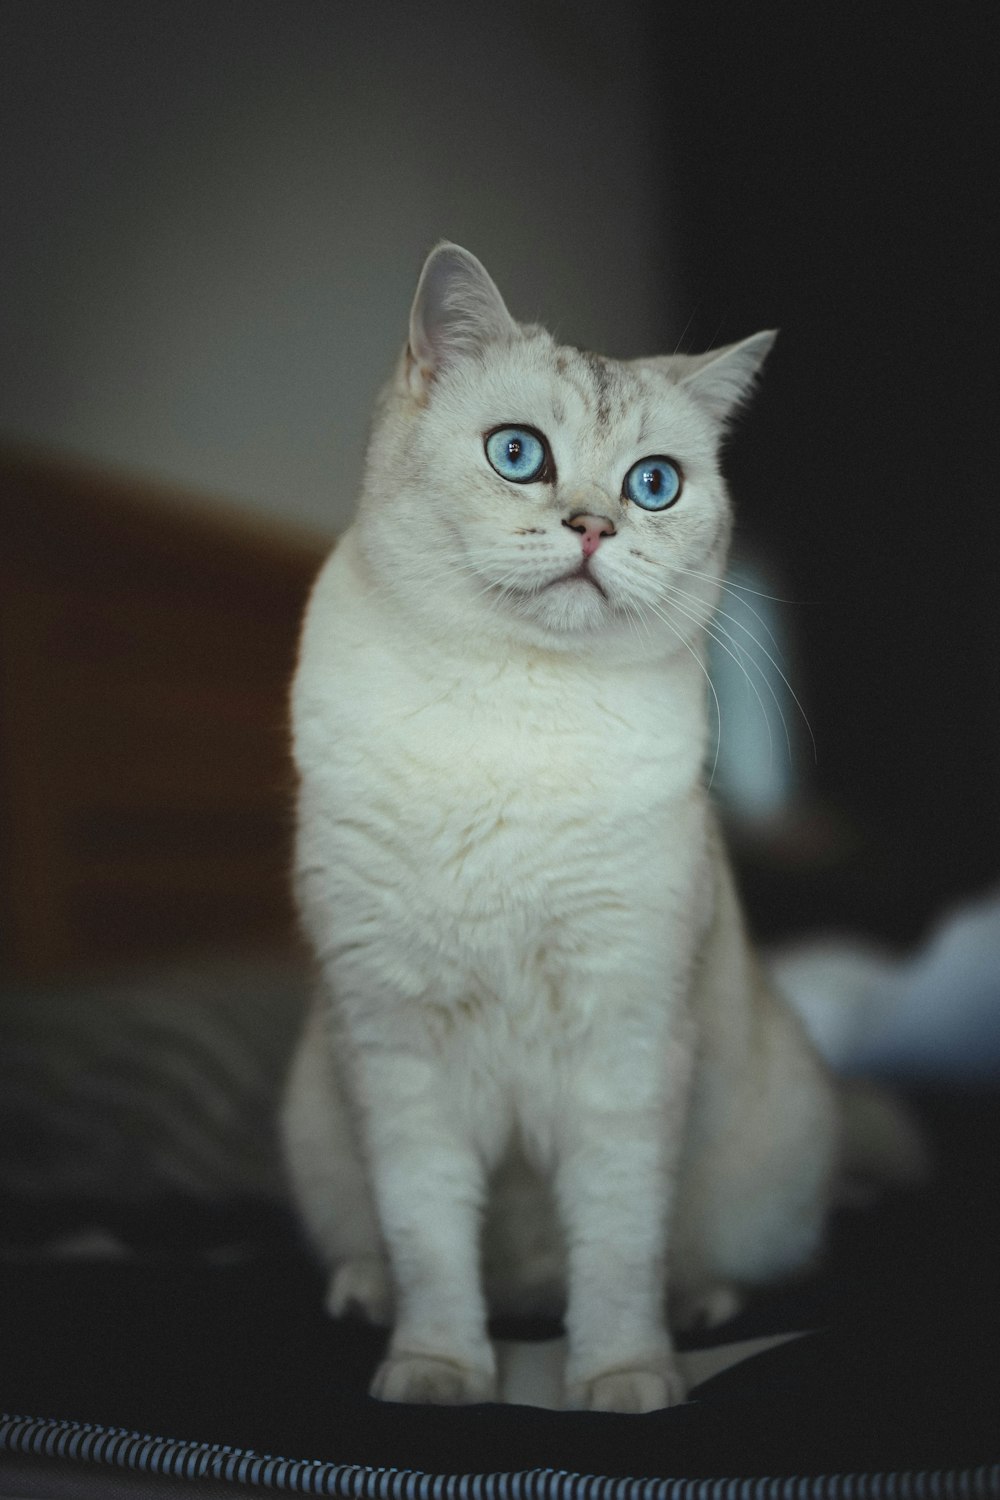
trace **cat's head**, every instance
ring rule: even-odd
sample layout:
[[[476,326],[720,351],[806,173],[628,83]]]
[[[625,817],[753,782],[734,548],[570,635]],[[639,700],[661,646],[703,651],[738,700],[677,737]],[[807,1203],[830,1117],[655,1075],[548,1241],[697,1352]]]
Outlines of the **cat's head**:
[[[551,649],[607,649],[619,654],[661,653],[697,639],[714,606],[730,533],[730,504],[717,459],[726,422],[750,390],[774,336],[769,331],[700,356],[678,355],[619,362],[558,345],[542,328],[515,323],[485,268],[468,251],[444,242],[428,256],[412,307],[408,341],[392,381],[381,396],[369,451],[358,525],[358,539],[380,587],[441,631],[505,638]]]

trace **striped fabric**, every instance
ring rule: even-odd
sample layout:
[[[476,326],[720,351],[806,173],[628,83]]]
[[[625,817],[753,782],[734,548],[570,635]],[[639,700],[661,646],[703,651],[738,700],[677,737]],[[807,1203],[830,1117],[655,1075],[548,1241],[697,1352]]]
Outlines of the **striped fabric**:
[[[0,986],[0,1199],[130,1204],[179,1194],[196,1201],[217,1202],[236,1198],[274,1200],[283,1194],[273,1120],[286,1067],[309,987],[304,965],[293,957],[263,953],[221,956],[139,972],[102,982]]]
[[[1000,1493],[1000,1464],[959,1469],[740,1478],[619,1478],[540,1469],[503,1473],[435,1475],[412,1470],[384,1469],[276,1457],[230,1447],[175,1440],[73,1421],[51,1421],[0,1415],[0,1451],[101,1464],[189,1481],[212,1479],[300,1494],[344,1497],[348,1500],[996,1500]]]

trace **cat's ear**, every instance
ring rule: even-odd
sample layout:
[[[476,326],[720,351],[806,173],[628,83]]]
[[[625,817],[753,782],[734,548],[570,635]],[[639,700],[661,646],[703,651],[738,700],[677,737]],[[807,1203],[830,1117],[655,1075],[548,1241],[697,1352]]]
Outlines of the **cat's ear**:
[[[457,358],[472,353],[489,342],[508,342],[517,335],[517,327],[491,277],[476,257],[458,245],[443,241],[433,250],[424,264],[411,311],[406,367],[410,392],[420,397],[436,374]]]
[[[749,398],[767,355],[777,335],[775,329],[757,333],[741,341],[697,355],[674,356],[669,362],[672,376],[707,407],[718,421],[726,422],[734,415],[738,407]]]

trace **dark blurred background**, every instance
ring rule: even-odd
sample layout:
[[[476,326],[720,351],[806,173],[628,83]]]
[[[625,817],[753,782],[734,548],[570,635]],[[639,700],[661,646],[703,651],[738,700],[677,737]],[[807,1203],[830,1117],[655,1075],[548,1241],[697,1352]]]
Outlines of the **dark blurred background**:
[[[875,6],[855,24],[830,7],[738,7],[723,23],[711,8],[682,7],[674,28],[665,6],[657,33],[671,98],[665,123],[676,225],[676,266],[694,346],[762,325],[783,330],[758,403],[739,431],[730,462],[745,535],[780,563],[781,592],[803,603],[792,612],[801,691],[818,746],[811,782],[824,803],[848,816],[856,843],[826,879],[754,883],[767,924],[800,917],[907,940],[940,905],[996,879],[1000,808],[997,562],[997,369],[991,268],[996,261],[997,11],[975,4],[960,11]]]
[[[543,320],[565,340],[620,355],[707,347],[771,325],[782,330],[759,396],[732,439],[729,464],[739,512],[738,546],[756,588],[790,602],[758,601],[816,737],[816,761],[797,709],[785,698],[793,745],[785,803],[762,820],[732,801],[729,811],[752,918],[764,937],[834,926],[909,944],[942,909],[996,880],[998,829],[998,666],[994,278],[997,10],[988,4],[920,10],[876,7],[857,21],[830,7],[633,3],[617,8],[543,0],[493,7],[281,0],[144,0],[6,0],[0,11],[3,335],[0,345],[0,427],[20,467],[0,496],[11,536],[58,481],[26,482],[24,451],[155,484],[157,515],[216,516],[295,539],[296,564],[260,719],[267,737],[269,893],[279,890],[286,838],[277,752],[298,604],[323,545],[351,514],[371,399],[399,346],[419,261],[438,236],[463,241],[491,268],[516,315]],[[238,807],[203,823],[203,842],[245,848]],[[23,723],[24,665],[7,669],[7,720]],[[175,671],[201,657],[188,630]],[[54,522],[45,519],[29,548],[37,562]],[[182,836],[197,843],[196,814],[185,804]],[[161,843],[177,793],[148,834]],[[213,936],[208,906],[189,931]],[[255,614],[241,594],[231,624]],[[773,756],[787,755],[776,716]],[[21,883],[8,854],[7,889]]]
[[[288,1452],[423,1469],[553,1464],[597,1472],[704,1473],[828,1473],[977,1463],[995,1458],[995,1390],[975,1374],[996,1361],[995,1087],[1000,1056],[1000,736],[995,331],[997,4],[843,7],[801,2],[718,7],[702,0],[510,0],[504,5],[322,0],[0,0],[0,1256],[4,1269],[0,1407]],[[900,1216],[847,1227],[834,1249],[833,1294],[744,1331],[840,1327],[843,1371],[821,1342],[822,1378],[766,1376],[733,1429],[740,1398],[682,1406],[638,1463],[634,1428],[573,1426],[562,1448],[518,1411],[491,1450],[487,1413],[433,1423],[364,1401],[379,1335],[320,1318],[320,1286],[294,1252],[272,1122],[310,979],[294,940],[288,876],[292,793],[285,705],[305,596],[326,549],[352,512],[372,398],[398,352],[421,259],[440,236],[463,242],[491,269],[515,314],[612,356],[699,348],[780,327],[758,396],[733,433],[727,459],[738,512],[737,557],[714,663],[724,725],[716,781],[754,927],[766,939],[835,932],[886,946],[785,949],[779,977],[804,1010],[843,1028],[824,1042],[834,1062],[922,1084],[929,1135],[946,1169]],[[704,1433],[707,1467],[686,1469],[683,1435]],[[833,1435],[818,1451],[808,1436],[821,1418]]]

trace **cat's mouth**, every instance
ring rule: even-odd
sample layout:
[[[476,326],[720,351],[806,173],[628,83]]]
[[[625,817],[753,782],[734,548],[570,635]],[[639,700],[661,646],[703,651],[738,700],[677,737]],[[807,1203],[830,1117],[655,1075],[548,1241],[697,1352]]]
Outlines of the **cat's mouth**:
[[[568,608],[580,617],[576,623],[593,626],[599,618],[604,619],[609,611],[617,612],[605,588],[589,569],[586,559],[578,567],[531,587],[506,584],[491,585],[491,590],[499,598],[505,599],[516,608],[551,625],[550,614],[552,608],[558,609],[560,621],[565,624],[564,611]],[[558,607],[554,599],[556,594],[562,594]],[[603,603],[592,602],[595,593]]]
[[[591,585],[609,603],[607,592],[590,570],[588,562],[585,558],[577,568],[552,580],[546,585],[546,589],[568,584],[574,584],[580,582]]]

